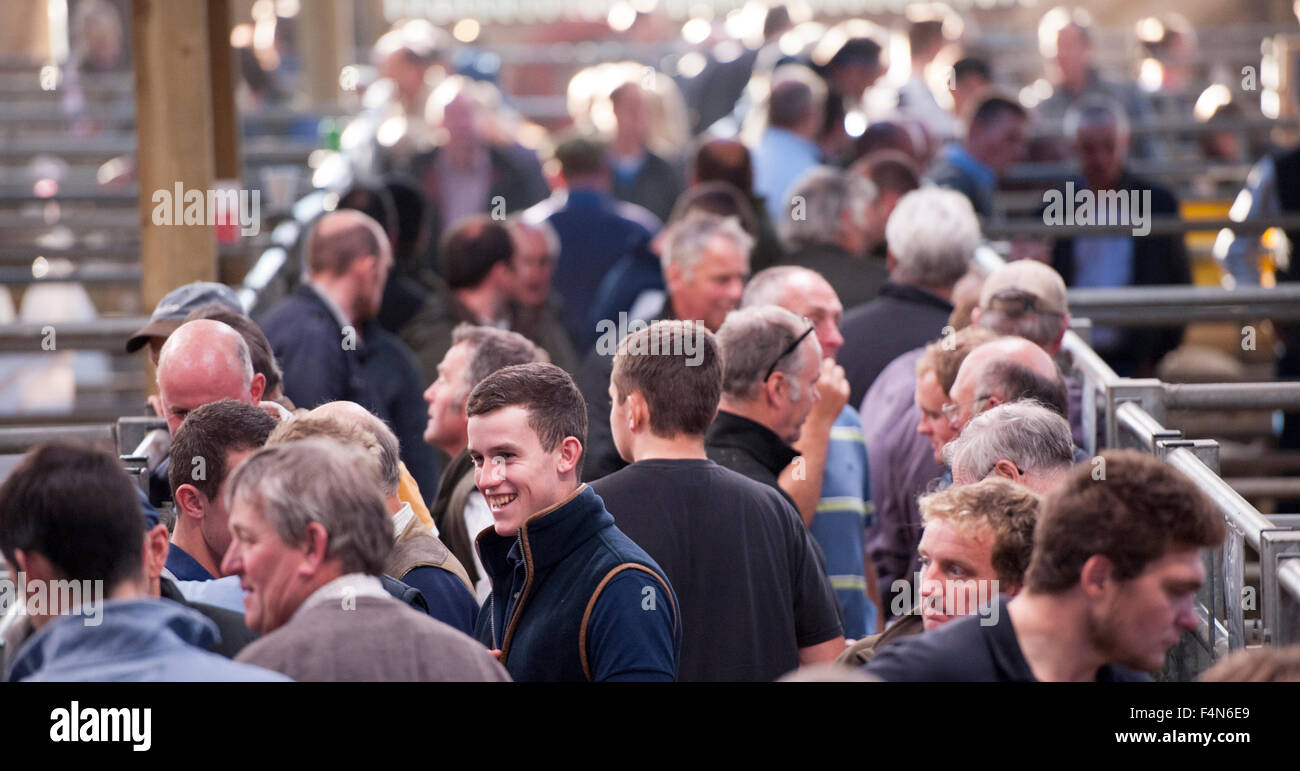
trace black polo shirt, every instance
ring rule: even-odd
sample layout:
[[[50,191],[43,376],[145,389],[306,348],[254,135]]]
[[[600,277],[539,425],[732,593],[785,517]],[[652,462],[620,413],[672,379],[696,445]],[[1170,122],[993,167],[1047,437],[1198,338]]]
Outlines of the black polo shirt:
[[[706,453],[710,460],[756,481],[777,489],[793,504],[793,500],[778,485],[779,474],[799,455],[797,451],[785,442],[773,431],[760,423],[720,409],[706,436]]]
[[[681,606],[683,631],[678,681],[772,681],[798,667],[798,649],[823,643],[843,634],[837,601],[817,555],[816,545],[794,509],[769,486],[754,482],[707,459],[651,459],[637,462],[591,484],[621,530],[645,550],[666,573]]]
[[[988,626],[980,614],[954,620],[936,629],[897,641],[879,650],[865,668],[868,673],[890,682],[1037,682],[1020,646],[1007,609],[1008,598],[999,595],[997,624]],[[1151,675],[1117,665],[1105,665],[1097,671],[1096,682],[1150,682]]]

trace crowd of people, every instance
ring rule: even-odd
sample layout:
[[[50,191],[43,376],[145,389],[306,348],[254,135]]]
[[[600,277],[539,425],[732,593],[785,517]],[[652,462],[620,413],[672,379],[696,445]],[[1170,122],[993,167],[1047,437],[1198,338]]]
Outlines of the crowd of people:
[[[755,142],[704,135],[674,158],[650,140],[661,94],[640,80],[619,83],[607,93],[616,127],[610,139],[576,135],[556,144],[547,165],[501,126],[499,92],[458,74],[431,79],[439,52],[394,31],[380,48],[402,112],[421,130],[392,145],[383,181],[355,187],[312,224],[302,246],[302,284],[254,321],[223,284],[178,286],[126,347],[148,350],[158,375],[154,407],[171,436],[169,455],[138,487],[104,450],[57,440],[34,449],[0,488],[0,553],[28,581],[101,581],[102,624],[88,625],[66,604],[29,608],[4,645],[8,680],[772,681],[808,670],[885,680],[1151,680],[1184,630],[1196,629],[1195,594],[1207,578],[1200,554],[1224,540],[1222,516],[1190,480],[1159,460],[1130,450],[1087,455],[1081,389],[1054,361],[1071,320],[1066,287],[1186,283],[1191,276],[1180,236],[1076,236],[986,274],[973,263],[1003,175],[1027,152],[1030,111],[999,92],[987,62],[965,56],[954,68],[952,107],[940,107],[923,74],[948,41],[933,20],[911,26],[913,78],[897,94],[897,115],[847,136],[843,119],[884,71],[879,43],[853,37],[825,64],[753,57],[770,82]],[[1037,110],[1060,124],[1089,189],[1155,190],[1156,212],[1176,213],[1175,197],[1125,169],[1140,94],[1097,75],[1087,21],[1072,16],[1055,34],[1059,87]],[[1123,374],[1148,374],[1181,339],[1179,331],[1095,330],[1096,349]],[[766,33],[773,42],[785,27],[774,10]]]

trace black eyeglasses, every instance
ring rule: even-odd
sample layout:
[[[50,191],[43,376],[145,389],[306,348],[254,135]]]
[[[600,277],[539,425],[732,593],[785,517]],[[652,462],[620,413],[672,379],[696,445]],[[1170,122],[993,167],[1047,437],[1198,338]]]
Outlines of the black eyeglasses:
[[[805,338],[814,331],[815,326],[810,324],[809,328],[791,342],[776,358],[767,370],[762,382],[766,382],[774,373],[776,368],[782,359],[793,352]]]

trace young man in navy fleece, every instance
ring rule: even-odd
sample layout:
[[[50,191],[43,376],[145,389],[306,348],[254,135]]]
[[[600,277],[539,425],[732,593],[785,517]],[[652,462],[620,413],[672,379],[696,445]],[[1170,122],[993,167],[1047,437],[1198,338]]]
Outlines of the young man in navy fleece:
[[[551,364],[533,363],[499,369],[476,386],[467,403],[469,452],[475,467],[475,482],[489,505],[495,525],[479,533],[475,543],[493,588],[476,621],[476,637],[494,651],[515,681],[560,681],[675,680],[682,637],[676,597],[659,565],[616,527],[602,500],[580,478],[587,427],[587,407],[573,380],[561,369]]]

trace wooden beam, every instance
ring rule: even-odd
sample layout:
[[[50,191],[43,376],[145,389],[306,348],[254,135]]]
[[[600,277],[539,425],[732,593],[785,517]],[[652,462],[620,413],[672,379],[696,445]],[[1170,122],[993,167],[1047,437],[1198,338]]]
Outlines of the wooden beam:
[[[140,196],[141,295],[143,309],[149,313],[168,291],[191,281],[216,279],[216,255],[214,229],[211,225],[154,224],[155,194],[159,190],[174,198],[178,183],[184,191],[208,191],[214,178],[213,98],[209,62],[209,10],[205,0],[133,0],[133,18],[138,172]]]
[[[232,21],[230,0],[207,0],[209,57],[211,77],[214,153],[214,174],[217,179],[240,181],[242,174],[240,143],[241,131],[235,96],[237,81],[234,56],[230,43]]]
[[[297,18],[298,48],[303,64],[303,89],[312,107],[320,107],[337,103],[342,94],[339,82],[340,71],[352,56],[353,5],[349,0],[313,0],[309,3],[303,3]]]

